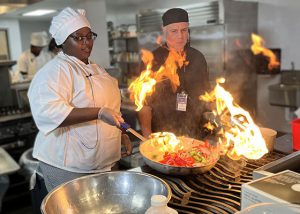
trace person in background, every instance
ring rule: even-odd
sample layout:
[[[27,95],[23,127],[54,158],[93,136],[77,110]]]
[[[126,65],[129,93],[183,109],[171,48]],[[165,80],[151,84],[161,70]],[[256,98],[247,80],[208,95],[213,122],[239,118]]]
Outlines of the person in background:
[[[34,32],[31,34],[30,49],[27,50],[22,53],[18,59],[17,63],[17,67],[18,71],[21,75],[21,79],[26,80],[31,80],[35,73],[51,59],[49,54],[48,54],[43,50],[45,46],[47,46],[48,42],[48,38],[47,34],[44,30],[43,32]]]
[[[52,38],[49,43],[48,48],[48,53],[50,54],[51,58],[54,58],[61,50],[61,46],[58,46],[56,43],[54,38]]]
[[[162,17],[163,24],[162,28],[165,44],[153,51],[154,58],[153,63],[153,71],[158,70],[160,66],[164,65],[166,59],[171,51],[175,51],[182,56],[186,53],[185,63],[181,68],[178,67],[177,72],[180,81],[180,85],[175,93],[172,90],[170,79],[166,79],[156,84],[154,92],[151,96],[147,98],[147,104],[138,112],[138,116],[141,127],[142,134],[147,137],[153,132],[159,132],[163,131],[172,132],[178,135],[183,135],[196,138],[201,138],[201,127],[203,126],[202,113],[207,110],[204,103],[199,100],[199,96],[210,89],[207,63],[203,54],[189,45],[189,20],[188,13],[184,10],[180,8],[172,8],[164,13]]]
[[[85,15],[85,11],[81,9],[76,10],[67,7],[52,19],[49,31],[56,43],[62,47],[62,51],[42,68],[34,77],[30,85],[28,95],[32,114],[39,131],[36,138],[33,150],[33,157],[39,160],[39,166],[44,178],[46,187],[48,191],[63,183],[88,174],[112,170],[115,164],[121,157],[121,142],[125,145],[126,150],[123,155],[129,155],[132,150],[131,142],[126,134],[122,134],[119,126],[123,119],[120,115],[120,104],[121,100],[117,80],[110,76],[103,68],[89,60],[90,56],[97,34],[93,32],[90,24]]]

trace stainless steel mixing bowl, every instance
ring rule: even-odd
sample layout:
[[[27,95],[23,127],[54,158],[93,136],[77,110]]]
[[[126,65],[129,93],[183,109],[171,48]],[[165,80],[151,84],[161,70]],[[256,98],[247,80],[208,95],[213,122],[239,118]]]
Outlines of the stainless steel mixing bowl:
[[[43,214],[93,214],[122,213],[126,214],[133,213],[144,213],[150,206],[150,200],[152,195],[160,194],[166,196],[170,200],[172,192],[168,184],[158,177],[145,173],[126,171],[115,171],[113,172],[108,172],[82,177],[61,185],[48,194],[44,199],[42,203],[41,208]]]

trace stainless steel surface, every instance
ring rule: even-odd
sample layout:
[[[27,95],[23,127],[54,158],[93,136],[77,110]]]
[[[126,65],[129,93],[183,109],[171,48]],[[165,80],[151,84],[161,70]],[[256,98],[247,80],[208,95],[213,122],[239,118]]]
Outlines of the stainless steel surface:
[[[287,85],[300,85],[300,70],[282,70],[281,77],[281,83]]]
[[[219,158],[219,153],[214,155],[218,156],[212,161],[206,164],[201,166],[187,167],[182,167],[172,166],[165,164],[159,163],[158,161],[154,161],[150,156],[158,153],[159,149],[160,148],[152,148],[151,155],[148,150],[149,149],[148,145],[151,144],[151,139],[147,140],[142,143],[141,144],[139,148],[140,152],[144,159],[144,161],[147,165],[156,170],[165,174],[178,175],[200,174],[204,173],[210,170],[217,162]]]
[[[300,105],[300,84],[298,85],[274,84],[276,85],[270,85],[269,88],[269,103],[272,105],[274,105],[286,107],[298,108]]]
[[[298,108],[300,105],[300,71],[298,70],[283,70],[281,74],[281,80],[280,84],[276,84],[272,85],[269,86],[269,103],[272,105],[281,106],[285,107]]]
[[[192,27],[210,24],[218,24],[223,22],[222,13],[219,8],[223,6],[217,1],[211,1],[209,2],[204,2],[200,3],[181,6],[181,8],[185,9],[189,14],[189,19],[190,27]],[[138,30],[141,32],[148,32],[159,31],[162,23],[161,18],[163,14],[167,9],[162,10],[161,8],[156,10],[145,10],[141,11],[137,16]]]
[[[126,131],[131,133],[142,141],[146,141],[147,139],[137,132],[131,128],[128,128]]]
[[[12,173],[20,169],[19,165],[15,162],[13,158],[3,149],[0,146],[0,175],[3,175]]]
[[[145,173],[122,171],[115,171],[86,176],[66,183],[56,188],[45,197],[42,203],[41,208],[43,214],[58,214],[62,213],[75,214],[94,214],[121,213],[127,214],[132,213],[144,213],[150,206],[150,200],[152,195],[158,194],[165,195],[170,200],[172,193],[168,184],[158,177]]]
[[[299,163],[300,157],[300,151],[297,151],[280,159],[276,160],[261,167],[260,167],[253,171],[253,178],[254,180],[259,178],[274,174],[285,170],[290,170],[295,172],[300,173],[300,167]]]

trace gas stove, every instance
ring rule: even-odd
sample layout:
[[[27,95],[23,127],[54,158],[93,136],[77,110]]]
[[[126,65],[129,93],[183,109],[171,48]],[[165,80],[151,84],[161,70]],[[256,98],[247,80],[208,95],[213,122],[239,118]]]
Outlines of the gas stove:
[[[16,106],[2,106],[0,109],[0,147],[5,150],[17,163],[21,156],[25,151],[33,146],[34,140],[38,131],[36,127],[30,112],[28,108],[19,108]],[[2,209],[3,213],[10,213],[9,211],[15,208],[15,204],[19,204],[19,206],[26,206],[31,203],[29,188],[29,182],[24,176],[20,174],[20,170],[16,172],[9,175],[9,181],[10,185],[3,199],[3,205]]]
[[[241,192],[241,187],[243,183],[251,182],[253,179],[252,174],[254,170],[287,155],[279,152],[273,152],[266,155],[258,160],[244,160],[240,162],[230,162],[225,158],[221,158],[215,166],[209,171],[203,174],[195,175],[181,176],[165,175],[152,169],[147,166],[143,166],[132,169],[132,171],[140,171],[155,175],[166,181],[170,186],[172,190],[172,197],[169,203],[169,206],[175,209],[180,213],[195,213],[193,214],[201,213],[212,214],[219,213],[223,214],[228,213],[234,213],[240,210]]]

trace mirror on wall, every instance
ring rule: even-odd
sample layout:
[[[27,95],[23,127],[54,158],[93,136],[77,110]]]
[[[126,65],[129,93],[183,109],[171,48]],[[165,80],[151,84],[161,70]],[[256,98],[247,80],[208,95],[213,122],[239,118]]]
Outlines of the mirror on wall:
[[[0,60],[9,60],[10,58],[8,43],[7,30],[5,29],[0,29]]]

